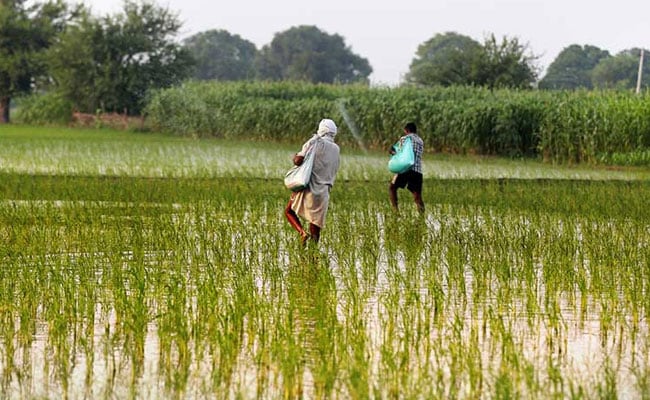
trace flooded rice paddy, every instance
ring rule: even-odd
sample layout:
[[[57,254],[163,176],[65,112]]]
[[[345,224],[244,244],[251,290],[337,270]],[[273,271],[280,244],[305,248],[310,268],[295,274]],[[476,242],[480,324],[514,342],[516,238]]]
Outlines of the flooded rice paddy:
[[[331,207],[320,245],[303,248],[281,213],[289,195],[273,171],[285,168],[275,160],[279,153],[288,160],[290,151],[258,149],[260,162],[243,174],[236,155],[228,168],[209,174],[208,149],[173,176],[166,177],[174,152],[160,153],[168,164],[157,175],[158,161],[138,169],[121,163],[124,173],[101,174],[125,155],[102,141],[109,163],[72,148],[65,172],[48,171],[42,157],[20,164],[15,149],[26,144],[15,138],[0,153],[3,162],[0,175],[0,398],[192,398],[388,398],[411,399],[446,398],[472,399],[511,398],[648,398],[650,392],[649,284],[650,188],[643,171],[567,169],[531,164],[497,163],[493,169],[468,163],[465,176],[460,163],[429,160],[424,195],[426,214],[419,216],[407,192],[400,192],[401,215],[389,210],[386,180],[377,169],[379,156],[344,155],[340,182],[333,189]]]
[[[182,204],[5,201],[2,205],[3,265],[0,271],[1,305],[0,362],[2,398],[509,398],[513,397],[640,398],[648,394],[649,341],[648,336],[648,223],[620,217],[603,218],[430,203],[423,219],[404,203],[402,216],[393,215],[380,201],[351,205],[335,201],[320,246],[303,248],[282,217],[282,203],[259,198],[254,201],[199,201]]]

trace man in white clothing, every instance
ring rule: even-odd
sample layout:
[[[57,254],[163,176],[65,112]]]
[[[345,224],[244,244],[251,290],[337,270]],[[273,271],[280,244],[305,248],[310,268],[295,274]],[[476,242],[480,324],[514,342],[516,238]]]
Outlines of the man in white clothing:
[[[311,238],[315,242],[319,242],[321,230],[324,226],[329,203],[329,197],[340,163],[340,148],[334,141],[337,131],[336,124],[330,119],[322,119],[319,124],[317,132],[303,145],[301,151],[294,156],[293,161],[295,165],[301,165],[307,152],[313,150],[313,166],[309,186],[304,190],[292,193],[284,213],[290,224],[300,235],[303,245]],[[309,223],[309,232],[305,231],[298,216],[306,219]]]

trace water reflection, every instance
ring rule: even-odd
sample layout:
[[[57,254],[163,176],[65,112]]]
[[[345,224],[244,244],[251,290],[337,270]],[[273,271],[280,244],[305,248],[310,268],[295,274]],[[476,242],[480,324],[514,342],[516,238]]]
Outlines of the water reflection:
[[[198,244],[187,239],[187,230],[170,228],[187,220],[164,220],[171,225],[148,233],[185,239],[183,251],[161,247],[152,251],[143,226],[124,243],[115,238],[114,250],[17,258],[0,269],[1,300],[0,307],[0,398],[99,398],[305,398],[434,397],[481,398],[553,394],[633,398],[648,392],[649,343],[646,296],[647,256],[641,249],[626,252],[627,262],[610,266],[621,254],[617,246],[604,251],[596,239],[603,235],[596,225],[593,235],[578,223],[547,224],[543,221],[509,220],[504,232],[485,222],[490,215],[451,218],[439,213],[435,219],[394,219],[389,215],[366,215],[338,227],[319,249],[299,249],[271,228],[256,235],[244,235],[225,220],[217,229],[200,229],[192,233],[211,235]],[[638,236],[631,236],[621,248],[629,249]],[[354,236],[359,231],[380,232],[376,235]]]

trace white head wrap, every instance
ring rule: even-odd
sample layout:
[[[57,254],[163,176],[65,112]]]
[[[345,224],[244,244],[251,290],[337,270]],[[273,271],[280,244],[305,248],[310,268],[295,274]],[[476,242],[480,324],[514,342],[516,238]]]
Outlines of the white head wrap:
[[[333,138],[337,133],[337,127],[333,120],[329,119],[322,119],[319,124],[317,134],[318,136],[323,137],[327,135],[331,136]]]

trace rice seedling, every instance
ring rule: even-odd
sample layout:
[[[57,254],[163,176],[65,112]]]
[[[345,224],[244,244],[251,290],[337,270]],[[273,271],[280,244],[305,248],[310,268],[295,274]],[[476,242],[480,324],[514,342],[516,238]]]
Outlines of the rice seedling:
[[[378,154],[343,154],[340,179],[333,188],[330,214],[319,247],[303,249],[281,214],[289,194],[280,183],[291,150],[282,146],[122,134],[146,150],[149,166],[141,166],[140,155],[112,133],[93,133],[75,142],[66,136],[45,131],[40,140],[7,133],[0,175],[0,397],[7,398],[209,398],[644,398],[648,391],[649,223],[647,172],[638,169],[596,170],[499,161],[426,157],[425,216],[419,216],[406,200],[400,217],[391,213],[386,191],[385,156]],[[32,160],[28,167],[19,155],[28,150],[60,160],[50,171],[46,161]],[[196,156],[187,167],[174,168],[192,155]]]

